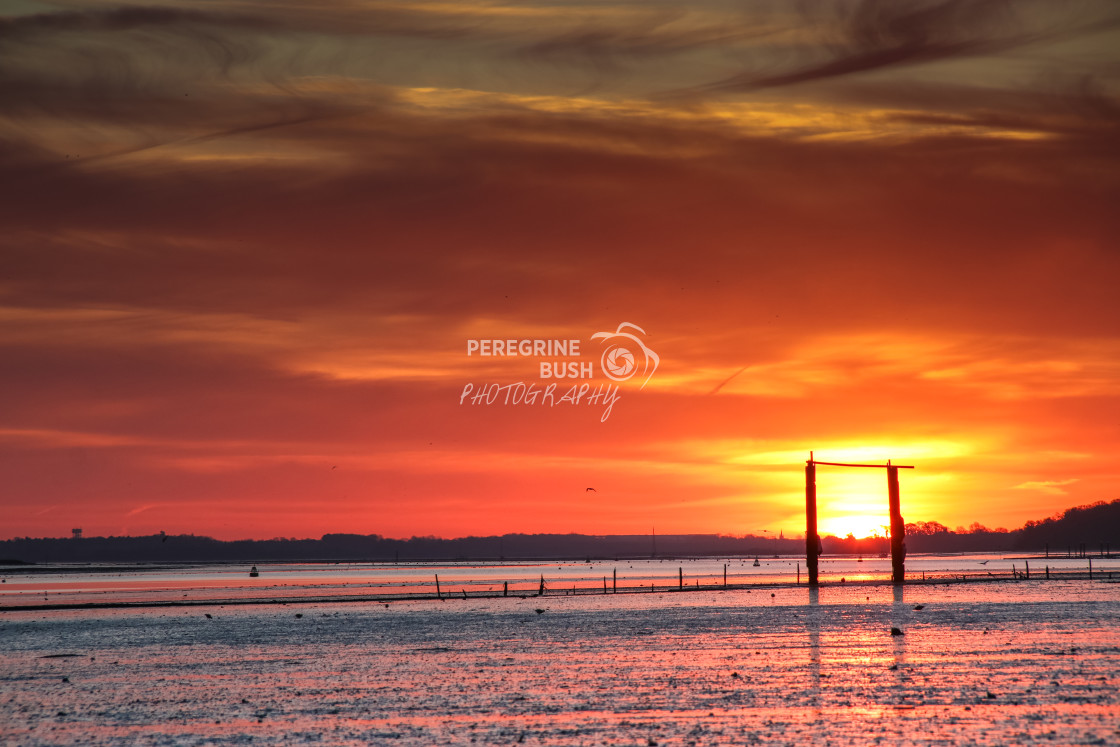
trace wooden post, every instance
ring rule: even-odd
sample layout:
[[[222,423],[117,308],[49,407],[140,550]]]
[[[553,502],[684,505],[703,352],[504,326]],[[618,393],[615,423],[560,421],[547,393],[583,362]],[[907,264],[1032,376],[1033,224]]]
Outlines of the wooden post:
[[[1025,576],[1026,580],[1029,580],[1030,578],[1029,562],[1025,560]]]
[[[612,570],[612,589],[613,593],[617,593],[617,570],[616,568]]]
[[[1092,580],[1092,560],[1091,556],[1088,560],[1089,564],[1089,579]]]
[[[538,596],[543,596],[545,592],[545,584],[544,579],[542,574],[540,578],[540,584],[539,589]]]
[[[441,601],[442,598],[438,576],[438,574],[435,574],[435,583],[437,591],[437,596]]]
[[[811,452],[810,459],[807,463],[805,472],[806,478],[805,492],[806,496],[806,553],[808,573],[809,577],[808,582],[810,587],[818,587],[818,548],[815,467]]]
[[[726,591],[727,585],[727,564],[725,563],[723,567],[723,587]]]
[[[905,534],[905,525],[900,510],[900,495],[898,477],[898,467],[891,466],[888,460],[887,472],[888,477],[891,541],[892,575],[892,581],[897,584],[903,583],[905,575],[904,565],[906,549],[904,540]]]
[[[508,581],[503,583],[503,597],[508,596]]]
[[[1048,580],[1050,576],[1049,575],[1049,571],[1048,564],[1045,568],[1045,578]]]
[[[679,589],[683,589],[683,567],[679,567]]]
[[[797,566],[797,583],[799,586],[800,580],[800,566],[798,561]]]

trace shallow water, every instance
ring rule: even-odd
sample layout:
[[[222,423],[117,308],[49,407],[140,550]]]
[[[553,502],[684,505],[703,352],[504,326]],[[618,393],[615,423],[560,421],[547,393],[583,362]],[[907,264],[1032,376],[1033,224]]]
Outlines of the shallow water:
[[[542,578],[548,594],[601,592],[605,589],[622,592],[679,587],[718,589],[725,585],[805,583],[808,578],[803,557],[754,558],[641,559],[583,562],[328,563],[289,563],[259,564],[259,577],[249,577],[249,564],[225,564],[156,566],[140,564],[54,565],[0,569],[0,608],[34,605],[45,606],[88,604],[137,604],[210,601],[221,602],[280,599],[382,597],[387,599],[437,594],[435,579],[440,578],[440,594],[537,594]],[[1035,578],[1050,572],[1088,574],[1088,558],[1037,558],[991,553],[959,555],[913,555],[906,560],[907,578],[1002,578],[1033,568]],[[827,556],[820,558],[821,582],[854,582],[883,581],[891,579],[890,559],[873,557]],[[1112,573],[1120,581],[1120,559],[1095,558],[1095,576],[1106,580]]]
[[[1120,742],[1120,701],[1117,690],[1120,655],[1120,586],[1106,581],[1033,581],[913,586],[825,586],[817,592],[792,587],[729,591],[374,603],[290,604],[0,613],[0,736],[9,744],[216,744],[223,743],[648,745],[727,744],[1115,744]]]

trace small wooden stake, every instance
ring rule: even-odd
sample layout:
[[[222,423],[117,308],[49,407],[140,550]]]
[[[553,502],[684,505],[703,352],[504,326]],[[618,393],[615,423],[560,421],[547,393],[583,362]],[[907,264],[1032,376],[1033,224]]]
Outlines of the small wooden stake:
[[[437,591],[437,597],[442,601],[442,596],[439,583],[438,574],[435,574],[435,583]]]

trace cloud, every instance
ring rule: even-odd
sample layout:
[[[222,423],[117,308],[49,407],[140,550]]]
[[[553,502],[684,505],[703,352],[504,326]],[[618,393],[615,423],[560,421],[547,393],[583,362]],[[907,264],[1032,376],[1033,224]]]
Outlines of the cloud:
[[[783,61],[781,71],[747,71],[709,85],[708,91],[751,90],[788,86],[913,65],[996,54],[1042,42],[1079,36],[1117,25],[1120,15],[1102,4],[1079,8],[1080,14],[1065,7],[1059,14],[1042,2],[996,2],[980,3],[952,0],[900,4],[889,0],[865,0],[857,2],[814,3],[806,6],[804,22],[823,37],[810,44],[790,48],[792,61]]]
[[[1066,495],[1067,491],[1063,489],[1063,486],[1070,485],[1079,481],[1076,477],[1068,479],[1051,481],[1029,481],[1016,485],[1011,489],[1034,491],[1052,495]]]

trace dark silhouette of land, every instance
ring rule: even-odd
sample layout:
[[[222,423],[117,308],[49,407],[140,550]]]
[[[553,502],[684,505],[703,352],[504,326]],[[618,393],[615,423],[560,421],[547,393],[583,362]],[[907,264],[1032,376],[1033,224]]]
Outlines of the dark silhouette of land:
[[[283,539],[223,541],[196,535],[160,535],[136,537],[22,538],[0,541],[0,564],[41,563],[333,561],[396,562],[482,560],[596,559],[798,555],[805,552],[805,539],[703,534],[675,535],[649,535],[511,534],[490,537],[389,539],[377,535],[329,534],[319,539]],[[1120,548],[1120,499],[1074,508],[1042,521],[1028,521],[1020,530],[989,529],[976,524],[951,530],[935,521],[906,524],[906,544],[909,552],[943,553],[997,551],[1048,552],[1054,556],[1111,554],[1113,547]],[[874,555],[889,552],[888,538],[855,538],[823,537],[824,553]]]

